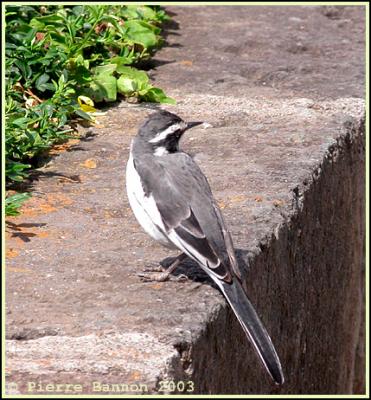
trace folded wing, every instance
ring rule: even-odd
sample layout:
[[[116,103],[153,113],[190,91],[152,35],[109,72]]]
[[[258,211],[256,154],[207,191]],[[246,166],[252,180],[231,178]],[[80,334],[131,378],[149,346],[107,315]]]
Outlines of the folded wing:
[[[149,178],[144,183],[147,196],[153,196],[165,230],[170,240],[181,250],[198,263],[220,288],[261,359],[264,365],[276,383],[282,384],[284,379],[280,361],[270,338],[255,310],[243,289],[241,283],[241,276],[236,259],[230,235],[226,228],[222,215],[213,198],[208,182],[199,168],[189,156],[183,153],[175,153],[161,159],[153,165],[144,162],[135,166],[142,175]]]

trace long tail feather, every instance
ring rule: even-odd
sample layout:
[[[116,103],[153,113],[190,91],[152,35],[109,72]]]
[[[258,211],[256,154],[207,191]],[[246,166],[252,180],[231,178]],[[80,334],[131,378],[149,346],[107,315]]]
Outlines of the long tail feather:
[[[248,337],[254,346],[264,365],[275,382],[280,385],[284,383],[284,377],[280,361],[272,342],[265,328],[240,283],[236,280],[231,284],[224,283],[220,281],[216,282],[221,289],[231,307],[238,319]]]

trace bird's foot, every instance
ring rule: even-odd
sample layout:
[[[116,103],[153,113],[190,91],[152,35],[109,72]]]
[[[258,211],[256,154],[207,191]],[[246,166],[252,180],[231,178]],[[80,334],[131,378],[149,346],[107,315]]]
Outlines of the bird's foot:
[[[144,268],[144,272],[166,272],[166,269],[161,265],[157,263],[153,263],[146,265],[146,267]]]
[[[150,265],[145,268],[143,272],[137,274],[143,282],[164,282],[169,280],[179,282],[183,282],[188,280],[187,276],[183,274],[176,276],[171,275],[173,271],[171,268],[166,269],[160,265]]]
[[[166,269],[158,264],[153,264],[149,265],[145,268],[144,273],[139,273],[138,275],[142,281],[147,282],[163,282],[171,279],[170,276],[172,272],[174,272],[177,267],[183,258],[187,257],[183,254],[182,254],[176,258],[170,266]],[[182,274],[173,278],[173,280],[180,282],[189,279],[184,275]]]
[[[157,263],[151,263],[145,267],[143,272],[137,274],[141,280],[141,281],[146,282],[163,282],[169,279],[170,274],[164,267]]]
[[[151,271],[152,273],[146,269],[143,273],[138,273],[138,275],[143,282],[164,282],[170,279],[170,273],[167,272],[169,271],[165,271],[159,272],[161,271],[154,271],[156,272]]]
[[[176,276],[172,276],[170,275],[172,274],[167,271],[163,271],[165,272],[143,273],[139,273],[138,275],[143,282],[163,282],[171,280],[172,281],[180,282],[184,282],[189,280],[187,276],[183,274]]]

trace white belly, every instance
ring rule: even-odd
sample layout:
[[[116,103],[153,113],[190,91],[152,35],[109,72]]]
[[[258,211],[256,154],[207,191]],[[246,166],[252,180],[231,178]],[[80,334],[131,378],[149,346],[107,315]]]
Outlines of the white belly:
[[[164,233],[165,229],[163,225],[162,219],[152,195],[145,197],[140,178],[134,166],[132,155],[130,154],[126,169],[126,185],[129,202],[135,216],[138,221],[147,234],[148,234],[154,239],[166,247],[177,248],[161,231],[158,227],[160,227]]]

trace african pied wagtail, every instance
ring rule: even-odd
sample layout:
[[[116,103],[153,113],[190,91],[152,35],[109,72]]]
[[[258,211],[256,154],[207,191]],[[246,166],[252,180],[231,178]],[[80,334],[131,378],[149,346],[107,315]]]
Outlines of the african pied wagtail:
[[[169,248],[181,250],[183,252],[169,268],[166,275],[173,271],[183,258],[187,256],[194,260],[208,274],[221,290],[234,312],[246,334],[251,341],[266,368],[275,382],[279,384],[285,382],[280,361],[270,338],[241,284],[241,275],[233,247],[231,236],[226,227],[222,214],[214,199],[207,180],[198,166],[188,154],[179,150],[179,141],[185,131],[203,122],[185,122],[179,117],[167,111],[159,111],[149,116],[140,127],[137,135],[132,141],[126,174],[127,193],[131,207],[139,223],[152,238]]]

